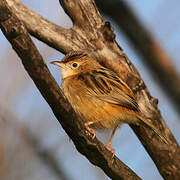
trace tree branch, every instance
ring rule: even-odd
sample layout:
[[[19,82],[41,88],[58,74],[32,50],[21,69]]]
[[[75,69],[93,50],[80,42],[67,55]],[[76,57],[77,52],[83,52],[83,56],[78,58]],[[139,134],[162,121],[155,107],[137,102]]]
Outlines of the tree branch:
[[[91,135],[87,132],[81,121],[77,118],[75,113],[69,103],[65,99],[61,90],[52,76],[38,51],[29,36],[28,33],[23,25],[18,19],[10,10],[4,0],[0,0],[0,26],[4,34],[12,45],[13,48],[20,57],[25,68],[31,77],[43,96],[46,100],[52,109],[56,117],[63,127],[66,132],[73,141],[75,145],[79,152],[80,152],[88,158],[90,162],[97,166],[101,167],[108,176],[113,179],[140,179],[136,174],[125,165],[116,157],[112,157],[112,155],[97,138],[92,139]]]
[[[140,54],[144,59],[144,60],[153,72],[158,79],[160,84],[163,88],[164,91],[168,94],[178,107],[178,112],[180,109],[180,76],[176,70],[176,69],[172,63],[171,59],[168,55],[153,38],[148,30],[144,28],[130,8],[128,7],[124,1],[114,0],[115,1],[103,0],[96,0],[97,6],[101,9],[104,14],[112,18],[117,24],[124,32],[127,36],[135,48],[135,50],[138,50]]]
[[[135,68],[124,53],[115,40],[115,36],[109,22],[105,23],[100,16],[93,0],[72,0],[70,1],[64,0],[63,8],[67,7],[66,12],[69,13],[70,17],[73,17],[73,21],[76,21],[71,29],[72,35],[71,33],[72,43],[66,43],[67,47],[63,48],[63,52],[69,52],[69,50],[86,50],[103,65],[115,71],[132,89],[136,95],[137,100],[140,107],[145,116],[152,120],[152,122],[170,142],[170,145],[163,143],[153,131],[148,128],[142,126],[136,127],[131,125],[131,126],[153,160],[163,177],[166,179],[180,178],[180,149],[172,134],[166,125],[157,107],[158,101],[151,96],[146,87],[143,81]],[[44,96],[52,108],[58,119],[60,120],[59,114],[60,112],[65,120],[70,121],[67,117],[66,110],[65,108],[69,107],[66,102],[62,97],[62,92],[52,90],[57,88],[57,85],[52,83],[53,79],[52,78],[48,81],[49,76],[44,76],[43,82],[40,78],[41,74],[37,75],[37,86],[41,89],[41,85],[47,83],[46,88],[41,90],[42,95]],[[70,127],[66,130],[69,136],[74,139],[78,135],[74,135],[69,129],[74,132],[76,129],[74,124],[69,123]],[[60,101],[58,105],[54,98],[48,99],[51,94],[48,89],[51,89]],[[71,6],[76,7],[78,11],[70,11]],[[66,128],[65,121],[60,121],[65,130]],[[77,123],[75,120],[75,116],[73,114],[71,122]],[[39,19],[35,20],[39,22],[38,24],[41,28],[41,23]],[[83,15],[80,17],[76,16],[76,13]],[[33,66],[36,70],[36,65],[39,67],[38,63]],[[33,31],[33,27],[31,30],[28,26],[28,31]],[[91,8],[87,11],[86,5]],[[20,11],[17,15],[21,18]],[[57,34],[55,29],[52,33]],[[60,41],[57,44],[65,43]],[[37,57],[35,62],[39,62]],[[27,65],[26,69],[30,72],[28,67]],[[93,148],[90,144],[89,149]],[[26,20],[22,21],[26,24]],[[55,35],[53,39],[57,39]],[[13,6],[10,7],[14,10]],[[85,22],[82,25],[81,22]],[[47,71],[46,67],[44,71]],[[40,69],[38,73],[41,73]],[[60,92],[61,96],[58,96]],[[69,113],[73,113],[71,110]],[[8,0],[9,2],[13,0]]]
[[[74,46],[72,42],[72,34],[71,30],[66,29],[59,26],[49,21],[42,17],[38,14],[31,10],[21,3],[20,2],[19,0],[6,0],[9,6],[20,20],[23,21],[29,33],[38,39],[44,42],[50,46],[62,52],[66,52],[72,50],[73,46]]]

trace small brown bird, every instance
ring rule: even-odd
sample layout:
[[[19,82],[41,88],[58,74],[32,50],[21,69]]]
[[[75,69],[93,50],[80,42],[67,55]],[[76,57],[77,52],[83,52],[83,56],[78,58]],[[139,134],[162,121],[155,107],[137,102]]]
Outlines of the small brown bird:
[[[114,151],[110,148],[112,139],[117,128],[123,123],[130,123],[134,124],[139,125],[143,123],[147,125],[159,135],[163,141],[168,142],[158,131],[147,119],[143,117],[136,101],[133,93],[126,83],[117,75],[112,71],[102,66],[96,61],[86,54],[82,52],[75,52],[68,53],[61,61],[55,61],[51,62],[51,63],[61,67],[62,83],[63,92],[77,114],[80,116],[86,127],[94,136],[95,134],[94,129],[113,129],[111,137],[106,146],[109,150]]]

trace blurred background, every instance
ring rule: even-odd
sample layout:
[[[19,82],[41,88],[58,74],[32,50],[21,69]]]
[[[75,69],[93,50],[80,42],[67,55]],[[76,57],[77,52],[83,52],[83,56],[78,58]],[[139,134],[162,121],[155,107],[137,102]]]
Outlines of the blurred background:
[[[98,168],[92,165],[85,157],[78,153],[74,146],[56,119],[48,105],[41,95],[24,69],[19,59],[0,30],[0,32],[0,91],[0,179],[3,180],[58,180],[77,180],[81,179],[92,180],[101,180],[108,179],[106,175]],[[125,3],[134,14],[139,23],[150,32],[151,38],[157,42],[168,55],[171,59],[171,63],[175,66],[175,70],[180,74],[180,65],[179,61],[180,53],[180,13],[179,9],[180,5],[180,1],[176,0],[172,1],[164,0],[148,1],[126,0],[122,1],[118,1]],[[104,19],[110,21],[115,31],[117,41],[141,74],[152,96],[159,99],[159,108],[165,120],[178,142],[180,142],[180,121],[179,117],[180,111],[179,104],[173,100],[170,94],[166,93],[165,86],[159,85],[161,84],[157,74],[152,72],[152,67],[148,66],[146,59],[132,42],[126,33],[117,22],[102,9]],[[128,125],[123,125],[123,127],[116,132],[112,145],[116,152],[117,156],[143,179],[149,180],[153,179],[160,180],[162,179],[153,162],[137,138]],[[22,2],[30,8],[49,20],[66,28],[72,28],[72,22],[59,5],[59,1],[39,0],[40,1],[32,0],[23,0]],[[33,39],[53,75],[60,85],[59,69],[49,64],[50,61],[61,59],[64,55],[50,47],[34,38]],[[109,136],[109,132],[105,133],[98,133],[98,137],[105,143]]]

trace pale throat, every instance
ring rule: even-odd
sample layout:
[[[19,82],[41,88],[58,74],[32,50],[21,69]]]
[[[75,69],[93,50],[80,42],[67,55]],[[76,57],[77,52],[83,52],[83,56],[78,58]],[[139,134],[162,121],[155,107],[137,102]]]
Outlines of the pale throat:
[[[68,68],[69,69],[65,68],[61,68],[61,75],[62,79],[63,79],[76,74],[77,73],[73,70]]]

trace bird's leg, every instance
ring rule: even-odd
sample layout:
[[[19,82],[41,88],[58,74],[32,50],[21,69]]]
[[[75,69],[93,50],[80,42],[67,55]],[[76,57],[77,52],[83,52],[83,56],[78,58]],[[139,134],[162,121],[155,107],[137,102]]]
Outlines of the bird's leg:
[[[106,146],[107,149],[112,152],[113,155],[113,157],[115,152],[114,149],[111,148],[112,139],[113,139],[115,132],[118,126],[116,126],[113,130],[110,138]]]
[[[88,127],[94,123],[93,121],[89,121],[83,124],[85,125],[85,126],[88,131],[92,134],[93,134],[93,139],[95,136],[95,130],[93,130],[95,129]]]

